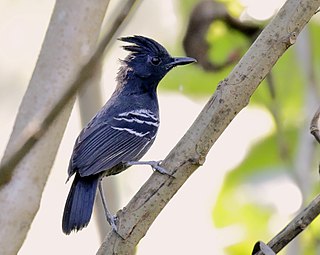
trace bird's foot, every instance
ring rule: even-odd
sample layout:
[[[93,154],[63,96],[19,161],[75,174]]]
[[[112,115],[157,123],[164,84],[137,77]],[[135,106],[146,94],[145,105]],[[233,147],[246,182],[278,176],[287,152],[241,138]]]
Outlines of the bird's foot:
[[[118,232],[118,217],[116,216],[109,215],[107,216],[106,214],[107,220],[108,222],[111,227],[113,232],[117,234],[121,239],[125,240],[125,237],[122,236],[121,233]]]
[[[169,172],[164,168],[159,165],[164,161],[162,160],[158,160],[160,161],[148,161],[149,165],[151,166],[153,170],[158,172],[162,174],[170,175],[171,176]]]
[[[117,233],[118,233],[118,229],[117,226],[118,220],[117,216],[107,215],[106,216],[107,220],[110,225],[112,228],[112,230],[116,232]]]
[[[159,172],[159,173],[167,175],[171,177],[175,177],[169,173],[166,169],[160,166],[160,165],[162,162],[162,160],[158,160],[160,161],[131,161],[127,162],[128,167],[129,166],[136,165],[150,165],[154,171]]]

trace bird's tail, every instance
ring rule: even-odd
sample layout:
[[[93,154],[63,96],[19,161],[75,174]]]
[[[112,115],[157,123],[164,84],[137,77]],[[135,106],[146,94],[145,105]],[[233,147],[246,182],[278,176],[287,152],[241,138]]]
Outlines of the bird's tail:
[[[76,231],[80,230],[88,225],[91,217],[96,191],[99,179],[99,175],[95,176],[82,177],[78,174],[76,174],[73,182],[68,196],[66,202],[63,215],[62,224],[62,229],[65,234],[70,234],[72,230]]]

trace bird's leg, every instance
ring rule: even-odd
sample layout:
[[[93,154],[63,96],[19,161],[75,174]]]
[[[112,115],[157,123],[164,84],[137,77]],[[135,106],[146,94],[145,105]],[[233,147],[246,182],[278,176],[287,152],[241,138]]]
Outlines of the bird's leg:
[[[117,217],[112,215],[109,211],[107,207],[106,202],[102,185],[102,183],[103,182],[99,181],[99,186],[98,186],[101,199],[102,203],[105,213],[106,218],[108,222],[114,231],[117,232]]]
[[[158,161],[130,161],[126,163],[128,165],[126,166],[139,165],[149,165],[153,168],[152,169],[162,174],[169,175],[167,176],[173,177],[167,170],[159,165],[162,161],[162,160]]]

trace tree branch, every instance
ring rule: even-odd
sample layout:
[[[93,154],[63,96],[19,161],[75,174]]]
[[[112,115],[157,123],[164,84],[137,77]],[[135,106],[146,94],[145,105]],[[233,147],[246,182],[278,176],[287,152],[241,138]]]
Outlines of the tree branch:
[[[291,241],[299,234],[310,225],[310,224],[320,213],[320,195],[319,195],[305,208],[281,231],[267,244],[276,254],[280,251]],[[258,255],[262,255],[263,253],[260,252],[252,254]]]
[[[261,33],[245,55],[232,71],[228,77],[219,83],[216,91],[188,131],[166,158],[162,164],[175,178],[154,173],[123,210],[117,213],[119,223],[118,228],[118,233],[110,232],[96,254],[133,254],[135,247],[147,231],[157,216],[173,196],[196,169],[204,163],[207,153],[231,121],[249,102],[251,96],[279,58],[296,40],[298,34],[315,13],[320,5],[320,0],[288,0],[271,22]]]
[[[320,142],[320,134],[318,122],[319,122],[320,114],[320,107],[319,107],[313,117],[310,124],[310,132],[314,137],[319,144]]]

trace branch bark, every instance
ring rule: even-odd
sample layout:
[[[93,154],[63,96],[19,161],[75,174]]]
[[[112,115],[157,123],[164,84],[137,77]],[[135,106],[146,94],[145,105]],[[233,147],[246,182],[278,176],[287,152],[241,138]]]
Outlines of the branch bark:
[[[249,102],[251,96],[279,58],[295,42],[298,35],[302,29],[316,12],[320,5],[320,0],[288,0],[278,13],[269,24],[261,33],[245,55],[231,72],[228,77],[219,83],[216,91],[188,131],[166,158],[162,164],[175,178],[154,173],[123,210],[117,213],[119,223],[118,228],[118,233],[110,232],[96,254],[134,254],[134,248],[145,234],[157,216],[174,195],[195,170],[204,163],[207,153],[231,121]]]
[[[319,144],[320,142],[320,135],[319,126],[318,122],[319,124],[320,114],[320,107],[319,107],[313,117],[310,124],[310,132],[314,137]]]
[[[28,133],[23,132],[28,127],[31,132],[38,129],[39,122],[59,99],[81,68],[91,56],[95,47],[109,0],[98,0],[93,3],[81,0],[66,1],[58,0],[55,6],[43,45],[33,74],[26,93],[21,104],[10,139],[3,158],[3,162],[10,158],[20,144]],[[73,98],[58,116],[54,122],[45,132],[37,143],[19,163],[13,171],[8,171],[9,175],[1,175],[0,205],[1,209],[0,220],[0,254],[6,255],[17,254],[26,236],[32,221],[39,207],[42,193],[70,114],[74,102]]]

